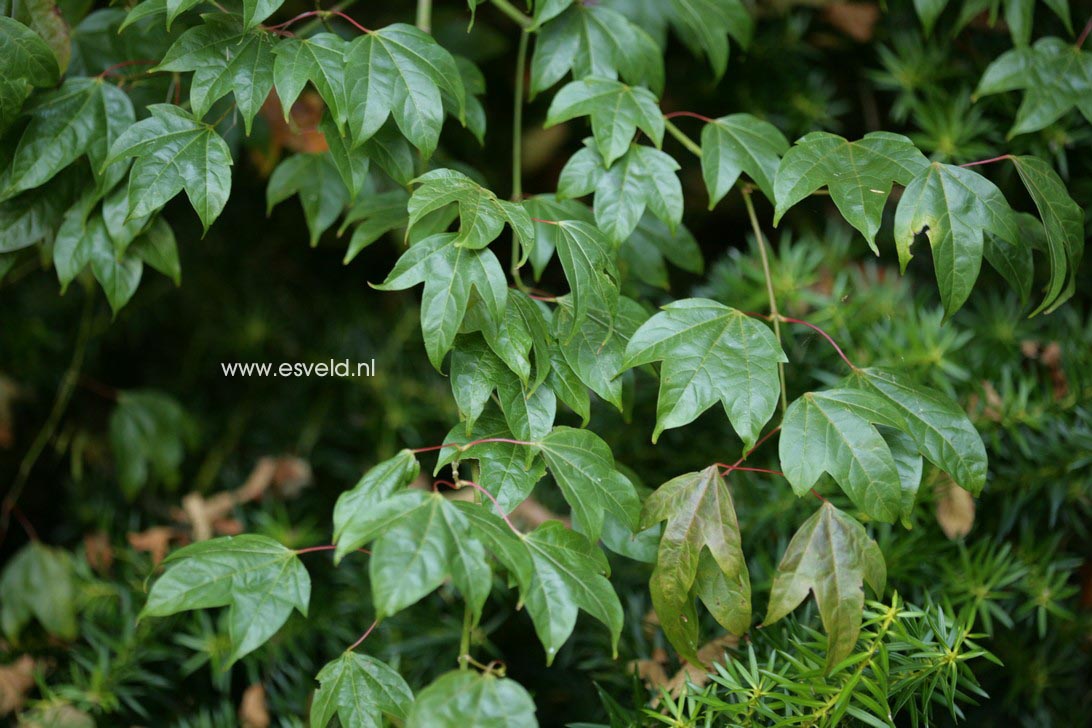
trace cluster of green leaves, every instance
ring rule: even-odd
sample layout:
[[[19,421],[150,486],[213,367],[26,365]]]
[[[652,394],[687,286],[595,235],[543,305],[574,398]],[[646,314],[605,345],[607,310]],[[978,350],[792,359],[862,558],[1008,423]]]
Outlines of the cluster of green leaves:
[[[147,1],[99,20],[123,37],[140,29],[160,35],[149,77],[171,74],[172,92],[188,88],[187,103],[152,103],[109,79],[136,60],[126,54],[83,64],[61,79],[62,60],[31,25],[3,18],[0,47],[16,59],[14,77],[0,87],[0,220],[11,224],[0,254],[8,257],[38,244],[64,287],[88,270],[117,312],[135,295],[145,263],[178,281],[178,246],[161,210],[184,191],[206,232],[229,204],[236,116],[249,137],[265,100],[275,91],[286,114],[309,85],[322,100],[324,151],[291,155],[274,169],[266,189],[269,209],[298,194],[313,246],[336,223],[353,230],[346,261],[388,232],[404,230],[405,250],[378,289],[397,292],[424,284],[419,321],[429,362],[447,374],[460,419],[440,449],[435,473],[450,465],[455,487],[482,493],[466,503],[412,487],[420,466],[412,450],[375,465],[337,504],[332,534],[336,561],[369,545],[369,582],[377,621],[391,618],[450,581],[466,604],[466,631],[479,626],[498,571],[516,587],[550,662],[572,634],[581,609],[607,626],[615,653],[625,617],[602,548],[654,563],[649,592],[664,634],[682,658],[698,661],[699,599],[719,625],[738,635],[750,629],[752,593],[740,525],[723,464],[671,478],[645,500],[598,433],[559,424],[559,403],[589,425],[594,396],[626,415],[628,390],[648,375],[660,381],[651,441],[691,424],[719,401],[740,443],[741,460],[778,429],[780,467],[795,496],[806,497],[828,477],[849,499],[844,509],[825,500],[789,541],[770,585],[765,625],[781,621],[813,594],[827,636],[824,669],[836,677],[859,644],[866,585],[882,596],[887,571],[881,549],[859,520],[911,525],[927,462],[975,496],[986,485],[987,453],[971,419],[949,394],[890,367],[851,367],[847,378],[789,400],[784,369],[792,361],[781,340],[781,324],[801,323],[778,314],[771,280],[770,321],[709,298],[680,298],[652,312],[631,286],[666,283],[665,259],[688,271],[701,271],[701,253],[684,226],[683,163],[661,148],[668,131],[697,157],[711,208],[739,186],[757,231],[752,186],[774,204],[774,225],[821,189],[874,252],[893,185],[903,186],[894,215],[893,244],[904,271],[920,234],[929,242],[945,317],[966,304],[985,258],[1026,300],[1034,287],[1036,253],[1047,257],[1046,285],[1035,313],[1054,311],[1075,293],[1085,238],[1083,213],[1050,163],[1030,154],[1003,155],[1012,164],[1038,216],[1016,212],[1000,188],[979,169],[929,160],[909,136],[873,131],[856,140],[814,130],[791,145],[776,125],[745,112],[705,120],[699,145],[684,135],[661,109],[665,78],[661,50],[669,27],[721,77],[728,61],[729,37],[746,46],[754,21],[738,0],[677,0],[659,4],[535,2],[529,16],[501,3],[534,42],[529,92],[542,94],[571,75],[550,101],[546,127],[588,117],[590,135],[561,169],[556,194],[507,201],[438,152],[448,116],[485,138],[481,72],[420,29],[400,22],[347,37],[263,24],[281,5],[253,0],[201,16],[196,2]],[[312,582],[296,551],[267,536],[247,535],[195,544],[171,555],[141,614],[150,617],[227,606],[228,666],[270,640],[295,610],[307,615]],[[416,696],[391,666],[351,649],[319,671],[313,723],[379,724],[385,715],[413,725],[449,725],[476,713],[535,720],[527,692],[492,669],[445,674]],[[1088,54],[1056,38],[1030,45],[1029,2],[1004,4],[1018,47],[994,61],[981,78],[976,95],[1027,91],[1009,136],[1039,131],[1075,108],[1088,118]],[[172,486],[190,427],[177,407],[146,393],[123,392],[110,423],[120,485],[133,493],[152,475]],[[572,529],[551,520],[524,534],[506,520],[548,472],[572,516]],[[885,703],[837,690],[830,715],[879,716]],[[539,281],[556,256],[566,294],[539,296],[521,280],[526,263]],[[57,620],[30,604],[12,608],[13,632],[33,614],[43,623]],[[944,3],[916,3],[927,29],[944,10]],[[492,248],[511,235],[510,269]],[[867,655],[877,651],[898,615],[887,620]]]

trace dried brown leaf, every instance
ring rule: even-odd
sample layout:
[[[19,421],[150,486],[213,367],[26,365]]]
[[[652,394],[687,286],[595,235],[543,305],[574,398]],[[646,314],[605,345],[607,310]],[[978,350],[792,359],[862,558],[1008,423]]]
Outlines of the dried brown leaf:
[[[937,521],[948,540],[957,540],[966,536],[973,527],[975,518],[975,505],[973,496],[967,491],[956,485],[948,476],[943,475],[937,483],[936,516]]]
[[[239,719],[243,728],[268,728],[271,724],[271,718],[266,703],[266,694],[262,683],[255,683],[246,688],[243,694],[238,711]]]
[[[28,655],[22,655],[12,663],[0,666],[0,717],[16,712],[25,704],[27,695],[35,683],[34,676],[35,660]]]

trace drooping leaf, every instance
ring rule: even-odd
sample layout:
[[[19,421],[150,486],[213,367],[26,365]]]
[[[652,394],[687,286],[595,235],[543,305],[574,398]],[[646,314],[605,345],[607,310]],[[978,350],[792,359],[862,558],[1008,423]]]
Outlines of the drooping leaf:
[[[409,196],[404,190],[398,189],[360,197],[347,213],[339,230],[339,236],[349,225],[355,225],[343,262],[347,265],[364,249],[379,239],[385,234],[401,228],[405,228],[408,223],[407,205]]]
[[[1075,290],[1084,248],[1084,217],[1082,209],[1073,201],[1058,175],[1046,162],[1032,156],[1015,156],[1011,158],[1042,219],[1045,230],[1046,251],[1050,265],[1050,276],[1044,300],[1033,313],[1045,310],[1051,312],[1071,297]]]
[[[298,195],[310,236],[310,246],[316,246],[323,232],[333,225],[350,200],[349,192],[330,154],[325,152],[318,154],[301,153],[286,158],[275,169],[269,180],[267,188],[267,214],[271,213],[273,207],[294,194]]]
[[[457,66],[452,56],[429,35],[410,25],[395,23],[373,32],[362,35],[350,43],[346,54],[346,65],[355,71],[346,82],[348,107],[345,115],[355,143],[362,143],[377,132],[389,116],[393,117],[403,135],[427,157],[435,150],[443,120],[442,92],[447,94],[457,103],[457,117],[465,118],[465,92]]]
[[[123,91],[99,78],[69,78],[58,89],[35,100],[24,110],[31,118],[21,136],[11,163],[8,189],[0,191],[0,197],[8,197],[18,192],[40,186],[82,156],[88,156],[96,176],[114,159],[107,160],[107,149],[135,119],[132,103]]]
[[[13,252],[30,246],[40,241],[53,238],[62,221],[65,211],[76,202],[78,197],[86,188],[90,180],[87,174],[77,167],[71,167],[43,185],[26,191],[0,203],[0,228],[4,233],[0,238],[0,253]]]
[[[178,402],[163,393],[152,390],[126,390],[118,394],[118,405],[111,415],[109,424],[110,438],[119,483],[123,492],[131,500],[152,478],[172,489],[178,485],[181,477],[180,468],[187,446],[193,446],[196,433],[194,422]]]
[[[907,137],[886,132],[871,132],[858,141],[851,142],[839,136],[824,132],[812,132],[799,139],[784,155],[778,168],[773,187],[776,204],[774,224],[778,223],[787,210],[819,189],[825,187],[844,218],[863,235],[875,253],[879,254],[874,239],[880,226],[884,206],[894,182],[906,186],[928,166],[928,161]]]
[[[548,110],[545,125],[549,127],[578,117],[589,116],[597,148],[606,168],[628,150],[638,129],[644,131],[658,147],[663,143],[664,121],[655,96],[645,88],[631,86],[610,78],[591,76],[566,84],[554,97]]]
[[[617,470],[610,447],[597,435],[587,430],[556,426],[541,442],[539,447],[551,473],[573,511],[574,528],[592,539],[598,539],[602,530],[605,513],[610,512],[629,528],[635,528],[641,505],[631,480]]]
[[[418,601],[450,578],[462,594],[477,623],[491,587],[490,572],[481,543],[471,535],[466,517],[441,494],[412,490],[401,490],[365,510],[354,511],[344,523],[336,541],[335,560],[339,560],[352,551],[373,541],[369,563],[369,572],[377,619],[383,619]]]
[[[728,36],[732,36],[736,41],[745,47],[749,44],[753,31],[754,22],[741,0],[671,0],[671,23],[678,35],[693,53],[706,55],[717,79],[724,75],[729,54]]]
[[[618,275],[610,245],[598,228],[587,223],[572,221],[557,222],[557,235],[554,241],[560,261],[571,290],[570,299],[572,304],[571,319],[561,339],[570,339],[584,323],[591,312],[595,311],[612,318],[618,307]]]
[[[889,400],[871,390],[842,388],[819,392],[809,392],[790,404],[783,420],[779,446],[779,456],[785,476],[798,496],[808,493],[824,472],[829,473],[859,508],[871,517],[884,522],[894,522],[901,512],[901,480],[889,446],[874,425],[884,425],[900,429],[903,416]]]
[[[679,476],[660,486],[645,502],[639,528],[644,529],[666,520],[658,549],[656,564],[649,584],[653,605],[665,634],[683,658],[697,662],[699,623],[694,606],[694,591],[700,579],[702,586],[697,590],[704,595],[716,593],[717,582],[708,571],[699,571],[700,558],[707,552],[713,559],[714,568],[730,586],[735,597],[724,604],[716,602],[706,605],[722,625],[732,633],[742,634],[750,625],[750,585],[742,549],[738,521],[728,488],[717,466]]]
[[[370,162],[364,145],[353,148],[350,140],[341,135],[329,113],[324,113],[319,127],[327,144],[330,158],[340,177],[348,193],[349,200],[355,200],[368,181]]]
[[[680,222],[683,210],[683,196],[680,182],[676,175],[679,165],[672,157],[652,147],[635,144],[606,170],[603,166],[602,159],[595,149],[593,140],[585,140],[585,148],[574,154],[562,171],[559,181],[557,194],[561,197],[580,197],[594,192],[594,211],[597,224],[613,242],[619,243],[631,235],[647,208],[673,230]]]
[[[504,513],[510,512],[528,497],[536,484],[546,473],[544,461],[530,447],[506,442],[486,442],[476,444],[461,452],[454,447],[442,450],[436,464],[434,475],[455,461],[476,460],[479,467],[477,483],[493,494]],[[455,425],[444,439],[444,443],[458,446],[485,439],[516,439],[504,419],[493,409],[485,412],[476,419],[472,430],[468,433],[463,425]]]
[[[140,617],[162,617],[189,610],[228,606],[228,631],[231,647],[230,661],[234,662],[263,644],[279,630],[294,608],[306,617],[311,588],[308,572],[294,551],[266,536],[245,534],[240,536],[218,538],[192,544],[170,554],[164,562],[167,571],[153,584]]]
[[[57,58],[41,37],[25,25],[10,17],[0,16],[0,57],[5,58],[5,75],[8,81],[23,81],[31,86],[46,87],[55,84],[59,78],[60,72]]]
[[[339,132],[344,132],[348,111],[348,104],[344,74],[346,66],[345,54],[348,43],[340,37],[332,33],[319,33],[306,38],[290,37],[279,40],[274,46],[273,80],[286,122],[290,121],[291,109],[309,81],[326,104],[330,116]]]
[[[156,218],[150,227],[139,236],[132,244],[131,251],[147,265],[171,279],[176,286],[181,284],[181,270],[176,241],[172,228],[161,218]]]
[[[105,293],[111,309],[115,315],[134,295],[141,279],[143,266],[142,260],[134,254],[126,252],[119,252],[108,235],[94,235],[90,238],[89,259],[93,275]]]
[[[398,672],[382,662],[368,655],[348,651],[323,667],[316,678],[320,686],[315,693],[310,710],[310,725],[314,728],[325,728],[336,715],[341,725],[363,728],[382,728],[384,715],[403,721],[414,699],[412,691]]]
[[[691,232],[681,224],[673,230],[653,215],[646,211],[631,235],[622,243],[618,253],[619,259],[618,264],[623,280],[635,278],[647,284],[664,289],[670,288],[666,260],[685,271],[696,274],[704,272],[704,261],[701,249]]]
[[[573,332],[568,336],[559,337],[559,347],[565,361],[582,383],[598,395],[621,411],[623,407],[622,396],[623,378],[617,375],[622,368],[625,349],[634,334],[649,317],[644,309],[632,299],[621,297],[618,304],[618,311],[615,317],[609,318],[599,310],[592,310],[578,327],[572,323],[573,309],[567,300],[559,300],[559,307],[555,315],[559,332]]]
[[[826,501],[798,530],[789,544],[779,566],[771,588],[770,602],[764,623],[769,625],[790,613],[811,593],[815,596],[824,628],[829,638],[826,666],[828,670],[851,653],[856,644],[863,612],[865,582],[878,595],[882,594],[886,579],[886,569],[882,552],[858,522]]]
[[[713,209],[736,183],[741,173],[745,172],[771,201],[775,200],[774,183],[781,157],[789,148],[789,143],[777,127],[752,115],[741,113],[720,117],[705,125],[701,135],[702,156],[701,160],[703,176],[709,195],[709,209]]]
[[[131,215],[145,215],[155,212],[184,189],[206,232],[225,206],[230,192],[232,158],[227,145],[212,126],[203,123],[179,108],[169,104],[157,104],[147,107],[152,116],[128,128],[112,145],[105,164],[136,156],[129,178],[129,206]]]
[[[900,478],[901,492],[901,506],[900,517],[902,525],[908,529],[912,527],[911,517],[921,483],[924,470],[924,461],[914,440],[904,432],[889,427],[879,426],[878,430],[891,451]]]
[[[410,709],[405,724],[407,728],[522,728],[538,728],[534,702],[525,689],[514,680],[470,671],[453,671],[443,675],[420,692]]]
[[[448,169],[436,169],[413,180],[418,185],[409,201],[408,209],[410,229],[425,216],[453,204],[458,206],[460,225],[454,244],[458,246],[477,249],[486,247],[499,236],[506,224],[510,227],[524,249],[528,251],[533,242],[534,231],[530,217],[521,204],[498,199],[493,192],[481,186],[461,172]]]
[[[20,634],[32,620],[36,620],[48,633],[66,640],[74,639],[77,635],[75,575],[71,558],[67,552],[32,541],[14,554],[4,567],[0,579],[0,625],[7,640],[18,644]]]
[[[628,343],[622,367],[626,369],[662,360],[660,391],[657,407],[657,422],[651,439],[655,442],[663,430],[688,424],[719,400],[746,449],[750,449],[773,413],[780,395],[778,363],[788,360],[768,326],[736,310],[707,299],[685,299],[668,304],[639,328]]]
[[[547,665],[551,664],[558,651],[572,633],[579,610],[583,610],[607,626],[615,649],[623,626],[623,610],[616,594],[608,579],[609,565],[604,553],[584,536],[556,521],[547,521],[526,536],[517,536],[485,506],[464,502],[456,504],[472,523],[474,531],[515,578],[520,588],[521,600],[534,624],[536,632],[546,651]]]
[[[550,355],[551,339],[543,308],[525,293],[511,287],[508,291],[508,300],[503,319],[497,323],[487,316],[475,321],[489,347],[519,379],[521,383],[533,390],[544,381],[550,370]],[[471,309],[471,313],[483,310],[476,307]]]
[[[1092,54],[1058,38],[1040,38],[1033,46],[1014,48],[995,59],[986,69],[974,94],[976,98],[1020,89],[1024,95],[1012,126],[1008,133],[1009,138],[1043,129],[1061,118],[1075,108],[1092,124]]]
[[[399,490],[409,485],[416,479],[420,471],[420,465],[412,451],[404,449],[394,456],[370,468],[360,479],[353,488],[343,493],[336,502],[333,514],[333,533],[335,545],[344,540],[356,540],[353,531],[355,522],[366,522],[368,512]]]
[[[979,274],[983,255],[985,230],[1007,240],[1016,240],[1018,233],[1014,214],[1000,190],[984,177],[969,169],[935,162],[926,167],[908,184],[898,205],[895,220],[895,240],[903,272],[912,256],[910,251],[915,235],[924,232],[929,240],[942,301],[947,314],[952,315],[965,302]]]
[[[497,258],[488,248],[473,249],[455,245],[456,233],[445,233],[431,236],[411,246],[399,260],[384,282],[373,287],[382,290],[403,290],[421,283],[425,285],[421,308],[421,324],[430,361],[439,370],[445,355],[450,349],[465,315],[472,289],[477,291],[490,315],[496,322],[502,319],[507,300],[507,282],[505,274]]]
[[[531,64],[530,89],[532,96],[554,85],[571,71],[574,79],[578,80],[591,76],[618,78],[631,84],[648,86],[655,94],[661,92],[665,80],[662,55],[654,40],[641,28],[616,11],[599,5],[577,2],[562,10],[555,8],[538,19],[541,24]]]
[[[1047,245],[1044,226],[1037,218],[1030,214],[1017,212],[1014,217],[1017,231],[1017,240],[1007,240],[987,231],[983,252],[985,258],[996,271],[1019,293],[1022,303],[1026,304],[1031,294],[1034,272],[1033,249],[1045,250]]]
[[[215,102],[230,93],[234,96],[235,104],[243,119],[246,133],[250,134],[252,123],[273,87],[274,75],[273,34],[258,30],[245,30],[238,17],[224,14],[206,15],[202,24],[188,30],[178,38],[154,70],[172,72],[194,71],[189,95],[192,110],[197,118],[203,118]]]
[[[985,484],[987,471],[987,456],[982,439],[959,404],[943,393],[914,384],[893,372],[876,368],[856,370],[847,381],[850,386],[877,394],[902,416],[896,427],[911,439],[921,454],[937,467],[949,474],[956,483],[973,494],[980,493]]]

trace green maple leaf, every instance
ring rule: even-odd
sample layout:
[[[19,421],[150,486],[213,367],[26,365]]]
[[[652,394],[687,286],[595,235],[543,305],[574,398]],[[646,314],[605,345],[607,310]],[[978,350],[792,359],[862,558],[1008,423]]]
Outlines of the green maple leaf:
[[[367,144],[353,148],[350,140],[342,136],[336,126],[328,110],[320,122],[319,127],[327,144],[330,159],[342,180],[350,200],[355,200],[368,181],[370,161],[367,155]]]
[[[647,86],[657,93],[662,89],[664,81],[663,56],[654,40],[641,28],[616,11],[596,4],[575,3],[564,9],[558,4],[541,14],[536,7],[536,20],[541,23],[531,65],[530,90],[532,96],[554,85],[570,72],[577,79],[593,76],[621,79],[628,83]]]
[[[718,80],[726,70],[729,53],[728,35],[732,36],[739,43],[745,47],[749,44],[753,33],[754,22],[741,0],[671,0],[671,23],[681,40],[696,54],[705,54]]]
[[[229,148],[212,126],[203,123],[171,104],[158,104],[147,107],[152,116],[137,123],[119,136],[110,148],[106,164],[136,156],[129,178],[128,196],[131,215],[145,215],[155,212],[181,191],[185,190],[206,231],[223,210],[230,193],[232,160]]]
[[[557,223],[557,236],[554,241],[561,264],[570,287],[571,315],[566,333],[562,338],[568,339],[575,334],[593,310],[612,319],[618,307],[618,274],[610,244],[596,226],[576,221],[562,221]]]
[[[478,484],[487,489],[496,499],[504,512],[510,512],[528,497],[536,484],[545,474],[545,463],[529,446],[500,442],[478,443],[462,452],[453,447],[441,450],[433,475],[438,475],[443,468],[454,462],[474,460],[479,464]],[[457,446],[484,439],[515,439],[505,420],[494,410],[485,412],[477,417],[470,432],[462,424],[454,426],[444,439],[444,443]]]
[[[704,126],[701,134],[702,164],[703,177],[709,194],[709,210],[713,208],[737,182],[741,173],[746,173],[770,200],[774,200],[774,183],[781,157],[790,147],[783,134],[773,125],[749,114],[734,114],[716,119]]]
[[[88,214],[88,201],[93,202],[93,198],[86,198],[66,213],[54,239],[53,256],[54,266],[63,289],[85,268],[90,265],[94,276],[106,295],[112,311],[116,314],[134,295],[142,275],[143,264],[139,256],[126,250],[130,241],[148,221],[142,221],[120,241],[112,234],[107,214],[109,207],[105,204],[101,214]],[[123,489],[132,492],[123,481]]]
[[[534,390],[544,381],[550,370],[550,356],[551,338],[543,308],[526,294],[511,287],[508,291],[508,300],[502,320],[496,321],[489,317],[477,315],[484,311],[481,307],[472,307],[468,313],[470,318],[463,323],[466,331],[480,330],[489,347],[519,379],[521,383]]]
[[[496,389],[498,402],[510,429],[521,440],[534,440],[544,437],[553,425],[556,412],[556,399],[552,391],[545,387],[530,388],[496,356],[481,336],[460,336],[456,342],[451,357],[450,374],[452,391],[465,423],[465,430],[470,430],[490,399],[492,392]]]
[[[336,502],[333,514],[334,534],[334,543],[338,544],[345,539],[353,540],[352,528],[354,523],[367,519],[369,511],[395,493],[411,484],[417,477],[420,471],[420,466],[413,452],[409,450],[402,450],[395,456],[379,463],[365,472],[353,488],[343,493]],[[335,556],[338,560],[351,550],[337,551]]]
[[[846,381],[848,386],[875,393],[884,399],[901,416],[896,425],[899,431],[906,434],[921,454],[937,467],[949,474],[956,484],[975,495],[979,494],[986,483],[987,457],[982,440],[964,411],[957,402],[945,394],[907,381],[894,372],[877,368],[856,370]]]
[[[414,699],[412,691],[398,672],[382,662],[370,656],[346,651],[338,658],[326,664],[315,677],[320,685],[314,695],[310,712],[310,725],[314,728],[324,728],[336,715],[341,725],[365,728],[382,728],[384,715],[403,721]]]
[[[1042,38],[1029,48],[1017,48],[1004,53],[989,65],[983,75],[974,94],[975,98],[1022,89],[1024,95],[1007,138],[1040,130],[1060,119],[1075,108],[1092,123],[1092,54],[1058,38]]]
[[[591,76],[568,84],[555,94],[547,113],[545,128],[582,116],[590,116],[595,142],[606,168],[628,150],[638,129],[644,131],[658,147],[663,143],[664,120],[655,96],[647,89],[631,86],[609,78]]]
[[[35,540],[16,552],[7,562],[0,574],[0,592],[4,597],[0,605],[0,627],[7,639],[16,644],[23,629],[34,619],[50,634],[69,641],[76,637],[78,628],[75,609],[76,601],[76,588],[72,560],[67,552],[45,546]]]
[[[908,184],[898,205],[895,218],[895,241],[903,272],[912,256],[910,249],[916,234],[924,232],[929,239],[940,293],[947,316],[953,314],[967,299],[980,271],[986,231],[1009,241],[1017,240],[1018,230],[1013,212],[1000,190],[984,177],[969,169],[935,162],[926,167]]]
[[[864,601],[863,583],[867,583],[877,595],[882,594],[886,578],[886,570],[882,552],[858,522],[826,501],[798,530],[789,544],[777,570],[771,590],[770,601],[764,624],[769,625],[790,613],[808,596],[809,591],[814,594],[824,628],[829,639],[826,667],[828,671],[853,652],[859,633]]]
[[[312,83],[323,100],[339,132],[344,132],[349,107],[344,76],[346,65],[345,55],[348,43],[337,35],[330,33],[319,33],[307,38],[283,38],[274,45],[273,78],[286,123],[290,121],[291,109],[308,82]]]
[[[402,256],[384,282],[373,286],[380,290],[403,290],[421,283],[425,285],[421,308],[421,324],[430,361],[439,370],[446,353],[450,350],[465,315],[472,289],[477,291],[489,314],[496,322],[502,319],[507,299],[507,278],[497,258],[488,248],[473,249],[455,245],[456,233],[445,233],[431,236],[413,245]]]
[[[231,646],[230,662],[234,662],[260,646],[276,633],[295,609],[306,617],[311,589],[310,576],[294,551],[265,536],[246,535],[219,538],[192,544],[170,554],[164,562],[167,570],[153,585],[139,617],[162,617],[189,610],[228,606],[228,634]]]
[[[156,218],[148,228],[133,241],[130,250],[147,265],[171,279],[177,287],[181,283],[181,270],[175,235],[171,227],[161,218]]]
[[[572,332],[559,339],[558,345],[564,359],[581,384],[591,390],[621,411],[623,407],[622,395],[623,377],[617,376],[622,367],[626,347],[634,334],[649,316],[637,302],[625,297],[619,297],[617,315],[610,317],[598,310],[590,311],[579,326],[573,324],[574,313],[569,299],[558,299],[559,307],[555,315],[558,332]]]
[[[17,81],[37,87],[46,87],[54,85],[59,80],[60,70],[57,58],[49,47],[39,35],[22,23],[10,17],[0,16],[0,57],[5,58],[5,76],[7,81]]]
[[[330,153],[325,152],[316,154],[306,153],[296,154],[285,159],[278,165],[270,177],[267,188],[267,216],[274,207],[294,194],[298,195],[310,236],[310,246],[316,246],[321,235],[333,224],[349,202],[350,194]]]
[[[1050,264],[1050,275],[1044,300],[1032,314],[1042,311],[1052,312],[1075,293],[1077,279],[1084,248],[1084,213],[1071,197],[1056,172],[1045,162],[1037,158],[1028,156],[1016,156],[1011,158],[1042,219],[1045,232],[1045,246]],[[1016,239],[1021,242],[1026,239],[1017,232]]]
[[[20,191],[40,186],[81,157],[87,155],[97,176],[109,163],[107,149],[135,119],[132,103],[124,92],[98,78],[70,78],[60,88],[35,100],[24,109],[30,119],[18,142],[8,172],[8,187],[0,193],[0,197],[6,198]]]
[[[646,529],[662,521],[666,521],[660,541],[650,587],[653,605],[666,636],[685,659],[700,663],[697,657],[699,622],[694,605],[695,591],[719,623],[734,634],[742,634],[750,625],[750,584],[742,548],[738,522],[729,490],[717,465],[704,470],[679,476],[660,486],[645,502],[639,528]],[[712,557],[712,568],[699,569],[703,557]],[[723,600],[714,597],[724,593],[729,597]],[[725,592],[720,590],[721,585],[729,587]]]
[[[405,137],[428,158],[435,151],[444,117],[442,93],[446,93],[455,102],[458,118],[465,119],[465,90],[454,58],[429,35],[410,25],[396,23],[359,37],[350,43],[346,53],[346,65],[355,71],[347,83],[347,121],[355,143],[362,143],[376,133],[391,115]]]
[[[676,173],[680,167],[672,157],[652,147],[635,144],[608,168],[604,168],[603,161],[595,148],[593,140],[585,140],[585,148],[574,154],[563,169],[559,180],[558,197],[578,197],[594,193],[593,207],[597,224],[612,242],[620,243],[631,235],[647,208],[673,230],[681,221],[683,208],[682,188]]]
[[[623,280],[635,278],[649,285],[668,290],[669,282],[665,260],[690,273],[701,274],[704,270],[704,261],[701,250],[695,238],[685,226],[679,225],[673,230],[656,217],[646,211],[631,235],[623,242],[618,252],[619,258],[618,264]]]
[[[663,430],[687,425],[719,400],[747,450],[751,448],[776,407],[780,392],[778,363],[788,360],[768,326],[736,310],[707,299],[685,299],[668,304],[635,332],[627,345],[622,368],[627,369],[662,360],[656,427],[651,438],[654,443]]]
[[[928,166],[928,161],[907,137],[886,132],[871,132],[855,143],[827,132],[812,132],[801,138],[784,154],[774,181],[776,205],[774,221],[775,226],[787,210],[819,189],[825,187],[844,218],[863,235],[874,252],[878,253],[874,238],[880,226],[884,206],[894,183],[906,185]]]
[[[168,50],[159,65],[152,70],[170,72],[195,72],[190,87],[191,107],[196,117],[204,117],[215,102],[231,93],[244,122],[246,134],[250,134],[252,123],[273,88],[274,74],[273,36],[268,32],[245,29],[237,17],[226,15],[209,15],[204,18],[204,23],[183,33]]]
[[[410,709],[405,724],[407,728],[494,728],[537,728],[534,703],[531,697],[519,683],[513,680],[470,671],[453,671],[443,675],[420,692]]]
[[[418,185],[409,201],[408,208],[409,216],[408,229],[412,230],[413,226],[426,216],[450,205],[457,205],[460,225],[454,244],[458,246],[472,248],[484,248],[499,236],[507,223],[525,251],[533,244],[534,231],[530,217],[521,204],[498,199],[494,193],[478,184],[461,172],[448,169],[436,169],[417,178],[413,182]]]
[[[584,536],[556,521],[547,521],[529,534],[517,536],[496,516],[481,505],[463,502],[455,504],[471,522],[475,535],[482,539],[497,558],[515,578],[520,590],[521,601],[531,618],[538,636],[546,651],[548,666],[572,633],[579,610],[583,610],[607,626],[611,634],[612,646],[616,650],[624,619],[620,602],[608,579],[609,564],[603,552]]]
[[[0,229],[5,232],[0,238],[0,254],[13,252],[25,248],[54,235],[66,211],[78,198],[89,182],[89,176],[80,167],[70,167],[42,186],[33,188],[0,203]]]
[[[130,24],[140,17],[165,11],[168,31],[174,21],[183,13],[201,4],[205,0],[149,0],[137,6],[137,8],[146,8],[142,14],[136,18],[132,17],[135,10],[130,12],[130,17],[126,19],[126,25]],[[255,28],[280,8],[285,0],[242,0],[242,20],[244,28],[248,30]]]
[[[466,517],[442,495],[415,490],[400,490],[367,509],[355,511],[343,525],[336,540],[335,559],[341,559],[344,555],[373,541],[369,563],[369,572],[377,618],[383,619],[420,600],[450,578],[462,594],[477,623],[491,588],[491,575],[481,543],[471,535]]]
[[[873,391],[841,388],[819,392],[808,392],[790,405],[783,420],[779,446],[780,460],[786,477],[798,496],[806,494],[824,472],[829,473],[859,508],[871,517],[884,522],[893,522],[901,513],[901,479],[889,446],[874,425],[883,425],[899,429],[903,415],[886,399]]]
[[[598,539],[602,531],[605,514],[610,513],[631,530],[637,523],[641,503],[632,482],[617,469],[609,446],[597,435],[587,430],[556,426],[538,445],[554,479],[558,484],[573,513],[574,528],[592,539]]]
[[[355,225],[343,263],[348,264],[365,248],[381,238],[385,234],[398,229],[405,228],[408,223],[407,204],[410,196],[404,189],[394,189],[386,192],[361,196],[347,213],[338,232],[339,236],[351,225]]]

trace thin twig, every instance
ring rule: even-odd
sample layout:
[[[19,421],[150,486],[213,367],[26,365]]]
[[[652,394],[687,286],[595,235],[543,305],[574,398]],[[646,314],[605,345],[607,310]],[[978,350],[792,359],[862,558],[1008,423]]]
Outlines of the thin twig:
[[[698,119],[707,123],[715,123],[715,120],[709,117],[694,112],[686,111],[675,111],[664,114],[664,119],[667,120],[679,117],[686,117]]]
[[[809,322],[803,320],[781,316],[781,320],[787,322],[806,326],[817,332],[830,343],[835,350],[845,363],[852,369],[857,370],[858,368],[851,362],[837,343],[828,333],[821,328]]]
[[[1013,157],[1009,154],[999,156],[988,159],[976,161],[961,164],[958,166],[965,168],[973,167],[997,162],[1007,160]]]
[[[1081,48],[1088,37],[1092,32],[1092,16],[1089,19],[1075,43],[1076,48]]]
[[[361,636],[357,641],[347,648],[346,652],[352,652],[364,642],[379,623],[379,620],[375,620],[365,632]]]
[[[775,333],[780,346],[782,342],[781,330],[779,323],[779,314],[765,242],[757,217],[751,197],[752,193],[750,187],[743,187],[742,195],[758,246],[768,295],[768,300]],[[787,383],[784,362],[778,362],[778,367],[780,386],[780,401],[782,416],[786,412],[788,404],[787,397]]]
[[[321,545],[294,550],[297,556],[311,553],[332,551],[336,549],[337,545]],[[359,548],[354,551],[370,555],[372,553],[368,550],[363,548]]]
[[[467,450],[476,445],[490,443],[502,443],[520,445],[532,447],[536,446],[540,443],[504,438],[484,438],[463,444],[455,443],[445,443],[440,445],[424,447],[410,450],[412,453],[417,454],[431,452],[441,450],[448,448],[454,448],[464,453]]]
[[[702,157],[701,147],[691,139],[680,129],[665,116],[665,129],[685,147],[695,155],[700,158]]]
[[[480,485],[472,481],[460,479],[456,486],[457,488],[465,485],[469,485],[487,497],[493,504],[498,513],[513,532],[522,539],[523,535],[503,510],[496,499],[490,492]]]

